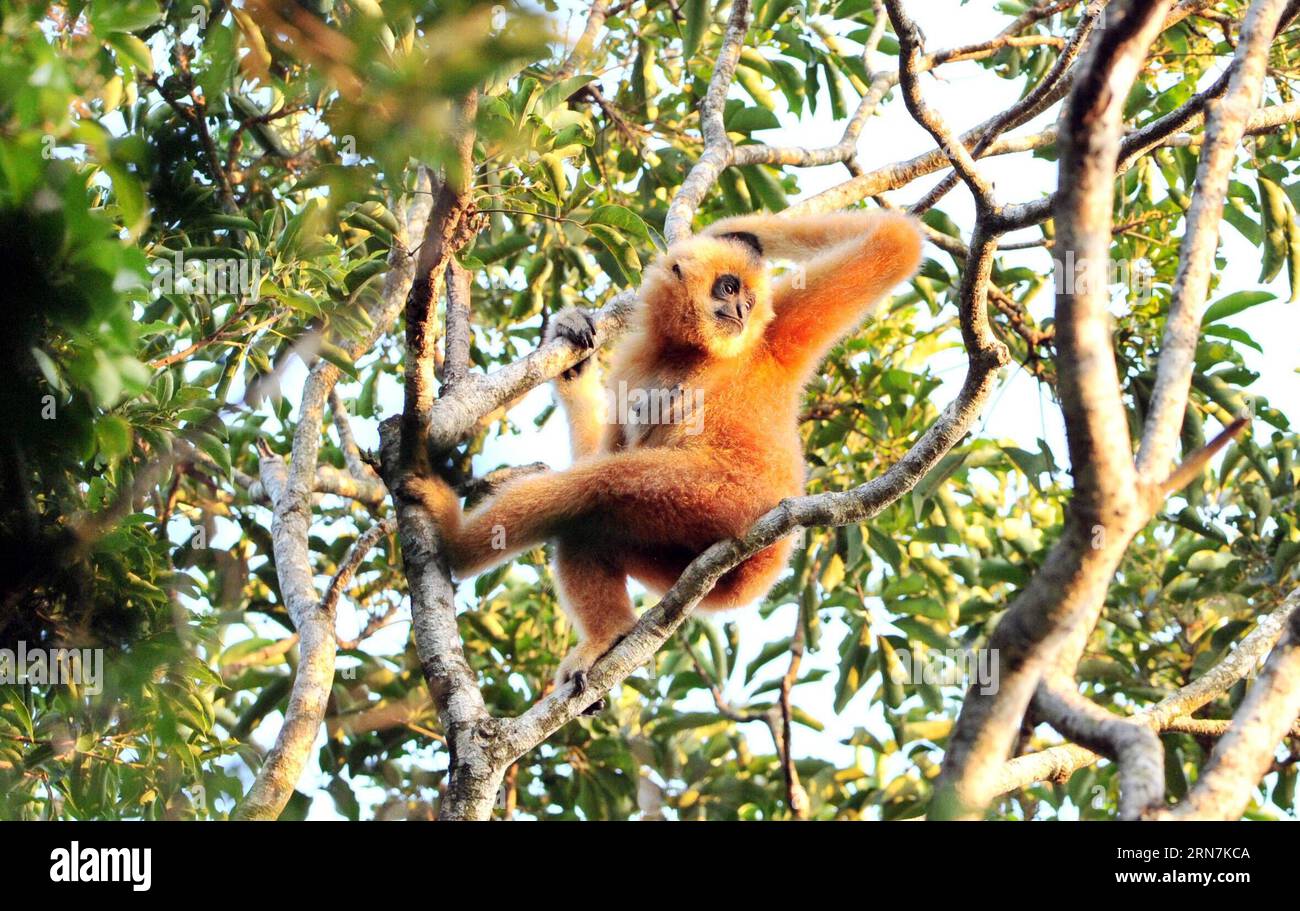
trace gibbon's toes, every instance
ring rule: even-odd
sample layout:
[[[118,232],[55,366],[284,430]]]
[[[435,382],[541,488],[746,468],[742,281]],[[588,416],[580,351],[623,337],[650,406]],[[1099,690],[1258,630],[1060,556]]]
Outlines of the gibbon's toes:
[[[562,661],[556,675],[557,686],[571,685],[573,695],[580,696],[588,689],[588,670],[608,648],[593,647],[589,642],[584,641],[579,643]],[[601,697],[581,712],[586,715],[595,714],[604,708],[605,700]]]
[[[575,695],[580,695],[587,690],[587,676],[586,671],[575,671],[571,679]],[[597,714],[605,708],[606,703],[604,697],[598,699],[590,705],[583,709],[580,714],[584,716],[592,716]]]

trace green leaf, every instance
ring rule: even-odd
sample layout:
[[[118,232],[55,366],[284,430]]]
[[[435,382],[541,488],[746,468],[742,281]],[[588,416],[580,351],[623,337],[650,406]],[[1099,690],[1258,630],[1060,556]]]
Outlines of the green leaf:
[[[348,351],[338,345],[328,342],[322,342],[318,353],[321,357],[338,368],[350,377],[354,379],[358,378],[352,357]]]
[[[96,438],[102,455],[112,463],[128,454],[130,450],[132,435],[130,424],[120,416],[108,415],[96,422]]]
[[[601,206],[594,210],[588,218],[586,224],[591,225],[596,224],[607,225],[638,238],[648,243],[653,243],[652,231],[642,218],[631,210],[623,206],[615,204],[608,204]]]
[[[147,226],[149,221],[149,213],[145,190],[140,181],[124,166],[116,162],[107,162],[103,168],[112,180],[115,200],[121,210],[123,219],[129,238],[133,239],[139,236]]]
[[[1264,291],[1247,291],[1234,292],[1222,298],[1207,308],[1202,322],[1208,325],[1250,308],[1276,299],[1276,294]]]
[[[543,92],[533,109],[532,114],[539,117],[544,117],[560,106],[571,96],[581,88],[596,80],[597,76],[586,74],[580,74],[563,80],[550,86]]]
[[[151,75],[154,68],[152,54],[148,46],[140,38],[125,32],[116,32],[108,36],[107,43],[111,46],[140,72],[146,75]]]
[[[1263,347],[1259,344],[1245,331],[1237,327],[1210,325],[1205,328],[1203,335],[1225,338],[1247,346],[1263,354]]]
[[[774,112],[762,107],[752,107],[746,106],[729,113],[726,119],[726,129],[731,132],[748,134],[757,130],[780,128],[780,123]]]
[[[1258,179],[1260,208],[1263,217],[1264,245],[1260,282],[1270,282],[1279,273],[1290,251],[1289,238],[1295,214],[1294,207],[1283,189],[1272,181],[1260,175]]]
[[[686,24],[683,36],[682,52],[684,57],[688,60],[695,55],[700,46],[701,42],[711,23],[711,8],[708,0],[686,0],[685,4]]]
[[[768,643],[762,648],[757,656],[747,664],[744,675],[744,680],[746,684],[750,683],[759,669],[781,655],[789,653],[791,639],[787,637]]]

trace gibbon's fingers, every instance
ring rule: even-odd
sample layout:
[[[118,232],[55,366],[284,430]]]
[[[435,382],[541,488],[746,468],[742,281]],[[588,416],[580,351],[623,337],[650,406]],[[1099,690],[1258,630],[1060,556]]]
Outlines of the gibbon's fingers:
[[[581,350],[589,351],[595,347],[595,324],[590,315],[583,309],[576,307],[569,307],[552,317],[548,323],[543,341],[548,342],[558,337],[566,340]],[[593,360],[588,357],[562,372],[560,378],[570,380],[587,371]]]
[[[913,218],[896,213],[874,212],[871,216],[867,233],[838,244],[810,261],[804,269],[784,276],[773,287],[773,305],[776,315],[766,332],[770,347],[776,357],[796,370],[814,369],[836,341],[857,326],[873,306],[901,282],[914,275],[921,261],[922,236]]]
[[[826,252],[828,248],[859,239],[872,233],[882,219],[896,218],[895,213],[876,211],[853,211],[789,217],[760,213],[726,218],[712,224],[703,233],[710,236],[732,235],[751,235],[757,239],[762,254],[770,259],[781,259],[804,262]]]
[[[439,523],[452,570],[462,578],[485,570],[547,540],[576,537],[608,547],[624,544],[635,546],[707,546],[723,536],[745,530],[731,515],[736,505],[718,501],[719,466],[712,454],[696,450],[649,449],[591,456],[566,471],[515,479],[462,518],[459,514]],[[445,496],[439,490],[431,507],[437,516],[446,516]]]

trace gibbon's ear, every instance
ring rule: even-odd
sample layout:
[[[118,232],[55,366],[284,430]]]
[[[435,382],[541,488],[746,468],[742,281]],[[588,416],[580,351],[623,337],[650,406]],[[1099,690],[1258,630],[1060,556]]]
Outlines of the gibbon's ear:
[[[684,280],[683,274],[679,264],[674,262],[671,267],[671,269],[675,276],[680,280]]]
[[[759,238],[756,234],[749,232],[739,231],[717,234],[718,239],[735,241],[743,244],[750,248],[758,258],[762,258],[764,254],[763,246]]]

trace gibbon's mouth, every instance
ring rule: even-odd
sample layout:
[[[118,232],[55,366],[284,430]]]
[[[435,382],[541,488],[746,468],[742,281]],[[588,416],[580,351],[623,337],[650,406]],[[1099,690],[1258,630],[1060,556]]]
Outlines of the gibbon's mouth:
[[[734,325],[736,333],[744,331],[745,324],[743,320],[737,316],[724,310],[715,311],[715,316],[722,322]]]

